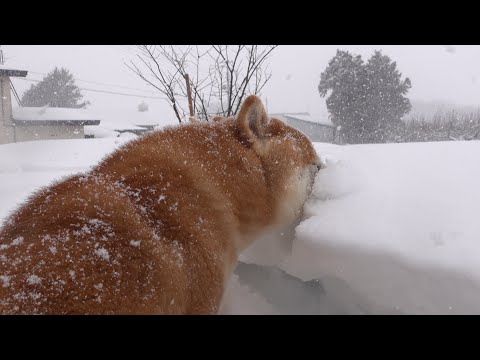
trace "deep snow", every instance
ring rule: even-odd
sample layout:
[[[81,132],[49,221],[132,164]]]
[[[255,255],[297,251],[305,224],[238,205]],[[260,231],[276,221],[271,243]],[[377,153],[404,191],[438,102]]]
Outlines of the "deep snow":
[[[421,314],[440,313],[480,313],[480,224],[477,219],[480,212],[480,142],[456,142],[342,146],[316,143],[315,147],[327,164],[317,177],[312,195],[306,205],[304,218],[294,231],[295,238],[288,248],[278,246],[274,238],[260,242],[244,254],[229,287],[224,314],[293,313],[330,314],[409,313]],[[33,190],[65,175],[86,170],[109,152],[134,136],[128,135],[118,138],[41,141],[0,145],[0,220]]]

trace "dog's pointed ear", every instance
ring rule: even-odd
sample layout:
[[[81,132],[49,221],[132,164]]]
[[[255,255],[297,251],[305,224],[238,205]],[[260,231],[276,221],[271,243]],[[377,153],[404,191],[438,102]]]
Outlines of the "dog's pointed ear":
[[[247,97],[243,103],[237,118],[238,125],[244,135],[252,141],[258,138],[263,138],[265,135],[269,120],[269,118],[263,105],[259,97],[252,95]]]

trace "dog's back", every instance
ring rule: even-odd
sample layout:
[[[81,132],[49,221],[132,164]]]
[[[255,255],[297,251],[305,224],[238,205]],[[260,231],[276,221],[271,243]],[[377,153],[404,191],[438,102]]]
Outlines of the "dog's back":
[[[301,134],[274,119],[269,122],[258,98],[248,97],[237,119],[227,119],[210,124],[195,123],[154,133],[129,143],[109,156],[87,174],[74,176],[42,190],[33,196],[9,218],[0,233],[0,313],[86,314],[111,313],[193,313],[217,313],[225,286],[236,263],[237,257],[264,229],[295,220],[298,216],[318,165],[316,155],[310,142]]]

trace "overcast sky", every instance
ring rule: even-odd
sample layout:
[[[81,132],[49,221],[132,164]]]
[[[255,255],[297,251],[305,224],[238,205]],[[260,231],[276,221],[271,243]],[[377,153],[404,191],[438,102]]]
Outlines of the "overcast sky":
[[[404,77],[408,76],[413,84],[408,96],[414,100],[450,102],[459,105],[480,105],[480,46],[455,45],[403,46],[398,45],[358,46],[337,45],[297,46],[282,45],[276,49],[270,59],[270,68],[273,76],[262,93],[262,99],[268,99],[269,112],[293,112],[308,111],[312,113],[325,113],[325,99],[319,97],[317,88],[320,76],[337,49],[348,50],[367,60],[375,49],[379,49],[397,63],[398,68]],[[123,64],[134,56],[136,49],[132,46],[67,46],[63,45],[51,46],[26,46],[2,45],[6,60],[5,66],[29,70],[29,79],[41,79],[43,75],[34,73],[47,73],[57,66],[64,66],[73,73],[80,88],[140,95],[162,96],[145,91],[152,90]],[[112,106],[125,107],[136,107],[142,100],[141,98],[99,93],[83,90],[83,94],[92,103],[91,108]],[[145,99],[151,110],[163,114],[172,115],[165,100]],[[33,83],[15,78],[14,83],[20,95]],[[121,88],[90,83],[81,80],[118,85],[139,90]]]

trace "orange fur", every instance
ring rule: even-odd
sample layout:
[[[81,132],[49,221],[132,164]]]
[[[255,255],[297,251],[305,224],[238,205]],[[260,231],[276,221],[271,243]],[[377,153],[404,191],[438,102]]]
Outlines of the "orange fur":
[[[295,221],[300,214],[306,194],[319,165],[317,156],[310,142],[304,135],[275,119],[269,120],[259,99],[251,95],[245,101],[237,117],[211,123],[192,123],[152,133],[128,143],[108,156],[86,174],[75,175],[38,191],[8,218],[0,232],[0,314],[217,314],[226,284],[236,264],[238,255],[266,228]],[[299,176],[307,176],[308,180],[299,191],[296,187]]]

